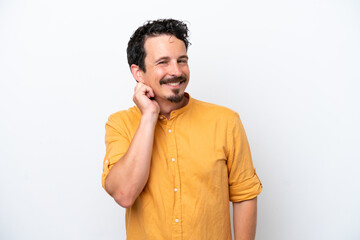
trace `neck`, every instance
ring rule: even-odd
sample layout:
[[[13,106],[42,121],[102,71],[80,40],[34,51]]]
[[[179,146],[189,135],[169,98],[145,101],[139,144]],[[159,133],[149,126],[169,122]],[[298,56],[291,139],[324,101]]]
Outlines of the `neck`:
[[[183,99],[180,103],[173,103],[167,100],[163,101],[161,101],[157,100],[158,103],[160,107],[160,114],[164,115],[167,119],[169,119],[172,111],[179,109],[187,105],[189,98],[185,95]]]

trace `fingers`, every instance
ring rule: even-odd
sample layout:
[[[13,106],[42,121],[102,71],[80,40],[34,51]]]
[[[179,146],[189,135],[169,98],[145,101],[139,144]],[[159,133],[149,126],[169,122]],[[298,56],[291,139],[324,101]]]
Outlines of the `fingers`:
[[[155,96],[153,90],[148,86],[140,82],[138,82],[135,87],[134,92],[135,90],[135,94],[140,93],[142,95],[146,95],[148,98],[153,97]]]
[[[134,88],[134,92],[138,92],[137,91],[142,85],[145,85],[140,82],[137,82],[137,83]]]
[[[149,98],[156,96],[155,95],[152,88],[148,87],[148,89],[147,93],[146,93]]]
[[[140,90],[144,88],[144,86],[147,86],[143,84],[144,83],[138,82],[135,87],[134,90],[135,93],[140,91]]]

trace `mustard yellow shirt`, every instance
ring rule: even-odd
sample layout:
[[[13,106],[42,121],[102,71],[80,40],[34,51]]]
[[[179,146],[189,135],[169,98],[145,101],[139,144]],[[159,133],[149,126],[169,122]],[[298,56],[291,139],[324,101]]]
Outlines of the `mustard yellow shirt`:
[[[249,146],[243,126],[237,113],[227,108],[193,99],[188,95],[189,101],[186,106],[172,112],[169,120],[160,115],[155,128],[155,134],[149,179],[143,191],[131,207],[126,209],[126,224],[127,240],[162,240],[177,239],[196,240],[209,239],[224,240],[231,239],[231,232],[229,206],[229,201],[237,202],[254,198],[261,192],[262,186],[253,166]],[[136,131],[141,117],[141,111],[135,106],[129,109],[112,114],[106,124],[106,154],[104,159],[102,179],[103,187],[105,179],[114,164],[125,154]]]

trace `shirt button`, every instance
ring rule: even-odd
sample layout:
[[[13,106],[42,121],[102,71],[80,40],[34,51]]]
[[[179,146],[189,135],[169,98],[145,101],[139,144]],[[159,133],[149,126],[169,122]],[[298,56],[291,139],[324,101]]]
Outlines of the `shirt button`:
[[[179,219],[175,219],[175,222],[178,223],[179,221]]]
[[[161,120],[165,118],[162,116],[159,117]]]
[[[171,161],[174,162],[175,162],[175,158],[172,158]]]
[[[174,188],[174,191],[177,192],[179,190],[176,188]]]
[[[107,165],[109,161],[107,160],[105,162]]]
[[[168,132],[171,133],[171,129],[169,129]]]

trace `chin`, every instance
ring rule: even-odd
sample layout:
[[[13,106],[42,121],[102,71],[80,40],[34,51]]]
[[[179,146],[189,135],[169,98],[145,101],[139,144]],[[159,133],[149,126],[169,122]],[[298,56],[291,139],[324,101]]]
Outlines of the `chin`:
[[[174,94],[174,95],[167,97],[167,100],[173,103],[179,103],[183,101],[184,97],[184,92],[182,93]]]

